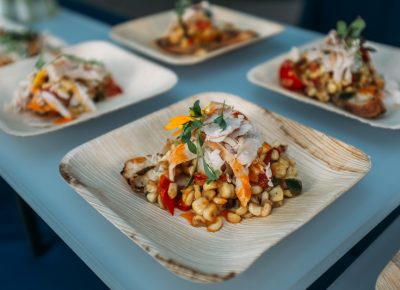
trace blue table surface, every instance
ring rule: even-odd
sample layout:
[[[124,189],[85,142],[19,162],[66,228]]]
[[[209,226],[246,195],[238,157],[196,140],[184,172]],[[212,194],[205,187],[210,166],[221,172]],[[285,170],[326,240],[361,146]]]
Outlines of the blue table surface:
[[[179,83],[170,91],[154,98],[76,126],[46,135],[28,138],[12,137],[0,131],[0,174],[111,289],[251,289],[255,287],[265,289],[304,289],[314,281],[390,212],[400,204],[399,168],[400,154],[400,132],[375,128],[315,107],[300,103],[250,84],[245,77],[249,69],[288,50],[293,46],[302,44],[320,37],[318,34],[288,26],[283,33],[261,42],[197,65],[185,67],[170,67],[179,75]],[[203,91],[223,91],[241,96],[255,103],[358,147],[372,157],[373,168],[361,182],[307,224],[268,251],[241,275],[227,282],[216,284],[197,284],[182,279],[172,274],[161,266],[100,215],[64,182],[58,171],[59,162],[65,154],[75,147],[91,139],[187,97]],[[40,23],[37,27],[51,32],[64,38],[67,42],[74,43],[96,39],[109,40],[109,26],[63,9],[56,18]]]

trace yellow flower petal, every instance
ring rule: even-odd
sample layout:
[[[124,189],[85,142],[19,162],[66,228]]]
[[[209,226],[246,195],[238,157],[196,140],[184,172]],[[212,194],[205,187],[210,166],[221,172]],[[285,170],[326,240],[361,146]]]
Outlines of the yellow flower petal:
[[[173,136],[177,136],[181,134],[183,131],[184,130],[180,129],[172,133]]]
[[[195,118],[188,116],[176,116],[178,117],[171,118],[169,122],[165,127],[166,130],[171,130],[177,128],[182,125],[186,123],[195,119]]]

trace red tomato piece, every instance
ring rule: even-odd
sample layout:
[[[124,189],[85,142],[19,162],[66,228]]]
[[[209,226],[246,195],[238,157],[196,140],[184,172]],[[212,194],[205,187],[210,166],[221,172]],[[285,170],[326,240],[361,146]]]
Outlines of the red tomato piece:
[[[163,175],[160,178],[159,184],[158,186],[158,190],[160,194],[161,199],[164,205],[173,216],[174,214],[174,200],[169,197],[168,193],[168,189],[171,182],[167,176]]]
[[[210,21],[202,20],[198,20],[196,23],[196,25],[199,30],[203,30],[209,27],[210,27],[211,24]]]
[[[281,85],[286,88],[295,91],[300,91],[304,89],[304,85],[298,76],[294,68],[294,62],[290,60],[285,60],[282,64],[279,71],[279,77]]]
[[[118,95],[122,93],[123,92],[122,88],[113,81],[109,81],[105,87],[106,95],[106,96],[110,97]]]
[[[182,198],[179,198],[175,204],[176,208],[177,208],[183,211],[189,211],[191,208],[191,206],[187,206],[183,201]]]
[[[218,180],[222,182],[226,182],[227,181],[227,177],[226,174],[222,174],[219,178]]]
[[[198,172],[195,172],[194,175],[194,179],[197,184],[202,185],[207,181],[207,176]]]

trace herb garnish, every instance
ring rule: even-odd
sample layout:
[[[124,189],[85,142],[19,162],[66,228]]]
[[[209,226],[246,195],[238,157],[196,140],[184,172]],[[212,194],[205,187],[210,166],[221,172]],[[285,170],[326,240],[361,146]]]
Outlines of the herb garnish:
[[[175,4],[175,10],[178,16],[178,18],[182,19],[182,17],[186,9],[192,5],[192,1],[190,0],[178,0]]]
[[[206,161],[204,155],[203,148],[202,150],[203,141],[201,137],[201,133],[202,132],[198,131],[196,141],[197,139],[196,145],[197,143],[197,157],[196,164],[201,157],[203,162],[203,167],[207,177],[207,184],[212,182],[218,180],[220,173],[219,171],[212,168],[210,166]],[[197,169],[196,167],[195,170]]]
[[[341,20],[337,22],[337,26],[336,29],[338,36],[344,40],[346,44],[350,47],[358,40],[361,38],[361,34],[364,29],[365,29],[366,25],[365,21],[360,17],[357,17],[355,20],[348,25],[345,21]]]
[[[194,107],[190,107],[190,115],[194,117],[202,117],[202,114],[199,100],[196,100],[193,106]]]
[[[175,9],[178,19],[179,24],[182,28],[186,37],[190,37],[189,36],[186,25],[185,24],[183,20],[183,16],[185,12],[186,9],[192,5],[192,1],[190,0],[178,0],[175,4]]]
[[[224,118],[224,114],[225,100],[222,107],[221,113],[214,121],[214,123],[218,124],[221,129],[224,130],[226,129],[227,125],[227,124]]]
[[[343,42],[346,49],[351,49],[355,47],[357,49],[355,53],[356,58],[359,60],[361,64],[365,64],[369,62],[369,57],[368,52],[374,52],[375,50],[374,48],[365,46],[365,39],[362,35],[363,30],[366,28],[366,23],[361,17],[357,17],[354,21],[347,25],[347,23],[341,20],[337,22],[336,32],[338,36]]]
[[[202,135],[201,129],[204,125],[203,121],[205,117],[201,108],[199,100],[196,100],[190,110],[190,116],[179,116],[172,119],[166,127],[168,129],[180,128],[180,133],[176,139],[177,143],[187,144],[189,150],[194,154],[196,154],[195,168],[188,182],[187,186],[193,183],[194,177],[194,173],[197,171],[199,160],[202,160],[204,171],[207,177],[207,183],[218,180],[221,174],[218,170],[214,170],[207,162],[204,155],[203,147],[204,141]],[[224,117],[225,101],[223,104],[221,114],[213,121],[216,123],[224,130],[227,126]]]

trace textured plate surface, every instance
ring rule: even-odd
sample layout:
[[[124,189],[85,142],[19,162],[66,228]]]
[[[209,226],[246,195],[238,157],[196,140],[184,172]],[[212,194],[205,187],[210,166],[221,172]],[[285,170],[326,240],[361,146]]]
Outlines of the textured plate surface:
[[[31,136],[58,130],[116,110],[152,97],[168,90],[176,84],[177,80],[177,76],[173,72],[169,70],[130,53],[110,43],[102,41],[90,41],[63,49],[63,51],[71,54],[90,59],[96,59],[103,62],[114,77],[116,81],[123,89],[125,93],[96,104],[97,108],[96,112],[84,114],[79,117],[74,121],[60,125],[56,125],[46,120],[29,113],[18,113],[12,112],[5,107],[10,102],[19,83],[22,80],[33,70],[36,59],[28,59],[0,69],[0,86],[2,89],[0,96],[0,129],[10,134],[20,136]]]
[[[376,285],[376,290],[393,290],[400,289],[400,250],[387,265],[384,269],[380,274],[377,280]]]
[[[400,105],[394,105],[390,107],[387,107],[387,113],[376,119],[368,119],[357,116],[329,103],[323,103],[307,97],[300,93],[294,92],[281,87],[278,77],[279,68],[283,60],[287,58],[288,52],[282,55],[257,66],[249,71],[248,76],[249,81],[257,85],[280,93],[291,98],[346,116],[368,124],[372,126],[390,129],[400,129]],[[367,42],[378,51],[372,54],[372,60],[377,69],[378,73],[383,74],[385,78],[397,82],[400,90],[400,50],[396,48],[372,42]],[[307,44],[299,49],[314,46],[322,41],[321,40]]]
[[[216,56],[271,36],[283,31],[283,26],[273,22],[242,13],[216,5],[212,5],[212,10],[217,20],[220,21],[233,23],[238,29],[250,29],[256,31],[260,36],[247,42],[240,43],[215,50],[203,56],[182,56],[169,54],[159,49],[154,43],[156,39],[164,36],[176,17],[174,11],[167,11],[126,22],[112,28],[111,35],[115,40],[152,57],[171,64],[180,65],[189,65],[201,62]]]
[[[360,180],[370,169],[370,158],[359,150],[330,137],[261,108],[238,97],[222,93],[202,93],[147,116],[82,145],[73,150],[64,157],[60,165],[60,172],[69,185],[106,218],[143,249],[171,271],[184,278],[199,282],[217,282],[231,278],[247,269],[261,254],[307,222]],[[299,177],[303,182],[305,192],[296,198],[290,199],[281,207],[273,210],[272,214],[265,218],[248,219],[237,225],[226,223],[219,232],[209,233],[203,228],[196,228],[187,224],[186,220],[179,216],[179,209],[174,216],[150,203],[142,196],[132,192],[130,188],[120,174],[124,162],[134,156],[159,152],[170,134],[163,129],[170,117],[187,113],[188,109],[198,97],[204,106],[210,100],[225,101],[244,112],[261,132],[265,141],[272,142],[278,140],[289,145],[288,154],[298,163]]]

